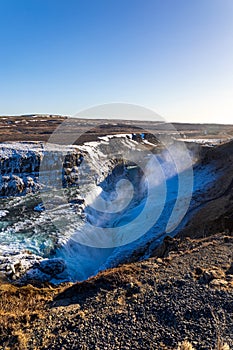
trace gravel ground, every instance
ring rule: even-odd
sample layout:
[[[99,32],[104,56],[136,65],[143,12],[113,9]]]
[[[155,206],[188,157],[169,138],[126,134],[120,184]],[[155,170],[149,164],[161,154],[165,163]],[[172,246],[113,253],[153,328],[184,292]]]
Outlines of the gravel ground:
[[[2,336],[0,349],[48,349],[52,350],[95,349],[177,349],[178,343],[188,339],[197,350],[214,349],[219,338],[233,348],[233,271],[232,258],[233,236],[224,234],[218,234],[209,238],[192,240],[188,238],[182,240],[174,239],[169,252],[165,258],[152,258],[145,261],[121,266],[117,268],[103,272],[85,282],[63,287],[59,289],[47,288],[48,300],[44,300],[40,306],[40,311],[29,314],[26,320],[22,316],[14,318],[14,323],[9,321],[0,325]]]

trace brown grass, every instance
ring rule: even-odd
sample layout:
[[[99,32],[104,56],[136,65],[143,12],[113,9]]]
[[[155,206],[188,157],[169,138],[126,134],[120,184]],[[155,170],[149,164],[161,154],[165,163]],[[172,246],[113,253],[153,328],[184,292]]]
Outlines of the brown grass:
[[[228,344],[226,343],[224,343],[220,340],[219,339],[216,346],[216,350],[230,350],[230,348]]]
[[[33,312],[36,310],[40,309],[43,304],[47,301],[52,300],[53,296],[58,292],[58,289],[48,288],[37,288],[30,285],[25,286],[21,287],[17,287],[13,285],[7,284],[0,284],[0,316],[4,318],[4,315],[9,315],[13,314],[18,316],[25,315],[29,312]]]
[[[31,333],[30,325],[37,319],[45,318],[45,311],[47,302],[53,299],[53,296],[59,291],[52,288],[42,288],[40,289],[29,285],[22,287],[18,287],[8,284],[0,284],[0,342],[5,337],[11,338],[12,340],[11,344],[6,344],[5,349],[9,348],[11,350],[15,349],[19,350],[27,348],[27,343]]]
[[[179,344],[177,350],[195,350],[195,349],[192,345],[191,343],[186,340],[184,341],[183,342]]]
[[[179,343],[177,350],[195,350],[195,349],[192,345],[191,343],[186,340],[181,343]],[[230,348],[228,344],[227,343],[223,343],[223,342],[219,340],[217,341],[216,350],[230,350]]]

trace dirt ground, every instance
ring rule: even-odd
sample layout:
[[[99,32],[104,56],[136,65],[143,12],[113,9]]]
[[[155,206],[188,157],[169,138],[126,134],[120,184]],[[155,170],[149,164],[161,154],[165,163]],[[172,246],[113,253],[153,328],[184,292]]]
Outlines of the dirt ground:
[[[84,133],[76,142],[77,145],[87,141],[95,141],[100,136],[104,136],[108,134],[136,133],[145,132],[157,134],[170,134],[171,132],[169,125],[160,122],[144,121],[103,120],[73,119],[69,119],[70,126],[68,132],[77,134]],[[66,118],[67,117],[57,116],[37,115],[36,117],[32,116],[0,116],[0,142],[13,141],[48,141],[49,137]],[[233,125],[198,124],[184,124],[174,123],[173,126],[181,135],[194,138],[202,137],[203,138],[217,138],[226,139],[233,136]]]

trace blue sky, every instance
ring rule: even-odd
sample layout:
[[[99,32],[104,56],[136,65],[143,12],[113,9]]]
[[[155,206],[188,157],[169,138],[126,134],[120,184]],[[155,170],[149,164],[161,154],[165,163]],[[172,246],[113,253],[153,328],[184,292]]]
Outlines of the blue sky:
[[[1,79],[0,90],[0,115],[9,114],[43,113],[72,115],[82,109],[103,103],[118,102],[132,103],[151,108],[170,121],[209,122],[233,123],[233,0],[0,0],[0,75]]]

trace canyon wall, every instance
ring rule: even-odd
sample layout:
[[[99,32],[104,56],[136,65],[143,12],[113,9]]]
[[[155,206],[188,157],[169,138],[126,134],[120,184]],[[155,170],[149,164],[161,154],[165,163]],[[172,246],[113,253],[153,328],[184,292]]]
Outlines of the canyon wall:
[[[42,143],[25,143],[7,143],[1,145],[0,154],[0,196],[3,197],[16,196],[38,191],[41,187],[39,180],[40,165],[43,158],[48,159],[50,163],[44,165],[48,170],[56,173],[58,164],[62,161],[62,181],[64,186],[71,186],[78,183],[78,168],[83,159],[82,153],[75,147],[56,147],[51,145],[50,149],[44,147]],[[47,152],[50,152],[49,157],[47,157]]]

